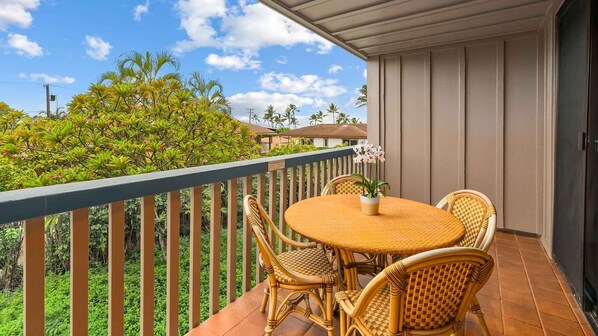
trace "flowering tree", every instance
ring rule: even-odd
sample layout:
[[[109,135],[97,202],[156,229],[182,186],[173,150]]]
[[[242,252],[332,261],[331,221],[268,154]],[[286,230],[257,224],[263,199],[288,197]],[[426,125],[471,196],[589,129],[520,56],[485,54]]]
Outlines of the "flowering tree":
[[[369,198],[377,197],[380,194],[384,195],[380,190],[384,188],[390,189],[390,184],[386,182],[378,180],[378,164],[385,161],[385,153],[380,146],[374,146],[374,145],[362,140],[353,148],[355,153],[354,162],[360,164],[360,174],[353,174],[353,176],[362,180],[354,182],[356,186],[362,187],[363,195]],[[366,176],[366,164],[370,164],[373,165],[373,169],[369,169],[369,176]]]

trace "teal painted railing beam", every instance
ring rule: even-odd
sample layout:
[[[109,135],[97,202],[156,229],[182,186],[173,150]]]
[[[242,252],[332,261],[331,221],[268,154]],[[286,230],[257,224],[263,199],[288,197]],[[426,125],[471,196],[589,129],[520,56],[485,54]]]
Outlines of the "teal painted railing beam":
[[[221,181],[268,172],[270,164],[284,161],[284,167],[288,168],[349,155],[353,153],[351,146],[304,153],[211,165],[120,177],[17,190],[0,193],[0,224],[17,221],[100,205],[122,200],[126,200]]]

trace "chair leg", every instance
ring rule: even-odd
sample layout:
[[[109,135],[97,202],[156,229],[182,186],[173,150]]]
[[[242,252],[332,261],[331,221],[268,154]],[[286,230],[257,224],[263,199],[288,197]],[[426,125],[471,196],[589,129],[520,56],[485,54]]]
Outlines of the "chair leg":
[[[264,293],[260,309],[261,314],[262,313],[266,312],[265,311],[269,296],[269,292],[270,290],[269,286],[264,289]]]
[[[488,327],[484,318],[484,315],[481,308],[477,298],[477,296],[474,296],[473,302],[469,310],[476,314],[479,322],[482,333],[484,336],[488,336],[490,335]]]
[[[343,311],[345,310],[340,309],[340,318],[339,316],[340,324],[340,334],[341,336],[345,336],[346,335],[347,327],[347,317],[345,312]]]
[[[325,289],[326,293],[326,297],[325,308],[326,309],[325,316],[325,321],[324,321],[327,331],[328,336],[333,336],[333,312],[334,304],[333,291],[333,287],[331,284],[327,284]]]
[[[277,295],[278,293],[277,288],[271,288],[270,292],[269,293],[269,304],[268,317],[267,324],[265,330],[265,334],[266,336],[270,336],[272,333],[277,324],[276,316],[277,304]]]

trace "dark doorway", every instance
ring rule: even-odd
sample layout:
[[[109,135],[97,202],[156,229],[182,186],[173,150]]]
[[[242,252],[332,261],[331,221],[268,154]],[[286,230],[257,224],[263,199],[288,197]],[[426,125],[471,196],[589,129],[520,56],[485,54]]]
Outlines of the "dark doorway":
[[[588,65],[588,20],[589,0],[570,0],[560,10],[557,15],[558,67],[557,119],[555,181],[555,195],[553,249],[555,258],[573,287],[574,294],[578,296],[582,293],[584,224],[585,195],[585,152],[587,133],[587,101],[588,87],[587,83]]]
[[[553,252],[555,260],[563,271],[572,288],[573,292],[587,313],[595,317],[598,305],[598,224],[598,14],[598,0],[567,0],[557,14],[558,73],[556,150],[555,179]]]
[[[597,295],[598,285],[598,4],[593,0],[590,7],[591,14],[590,31],[590,60],[589,65],[590,69],[589,92],[588,127],[588,139],[586,181],[586,207],[584,247],[584,293],[583,297],[584,309],[592,313],[595,319],[598,312],[598,299]]]

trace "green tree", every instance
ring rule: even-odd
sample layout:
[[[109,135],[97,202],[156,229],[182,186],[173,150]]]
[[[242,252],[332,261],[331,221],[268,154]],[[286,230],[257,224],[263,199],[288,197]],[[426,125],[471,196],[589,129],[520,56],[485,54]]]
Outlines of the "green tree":
[[[157,79],[174,80],[180,81],[181,77],[178,72],[179,66],[179,62],[175,59],[171,53],[163,52],[158,52],[152,55],[149,51],[144,54],[135,51],[128,54],[124,54],[120,56],[116,63],[117,71],[109,71],[101,75],[100,79],[100,83],[109,82],[113,84],[123,82],[134,82],[132,83],[149,82]],[[170,66],[174,71],[161,74],[161,72],[166,66]]]
[[[273,124],[274,124],[276,128],[280,128],[284,127],[284,122],[286,122],[286,118],[280,114],[278,113],[276,113],[273,117]]]
[[[330,103],[330,104],[326,111],[329,113],[327,114],[332,114],[333,119],[333,123],[336,123],[335,113],[339,113],[339,109],[338,105],[334,104],[335,103]]]
[[[157,79],[145,84],[119,83],[109,86],[98,84],[92,85],[87,93],[75,96],[69,106],[69,113],[64,119],[54,120],[21,116],[15,127],[9,128],[0,136],[0,151],[10,158],[11,164],[31,170],[27,178],[11,188],[20,188],[151,172],[215,163],[247,159],[258,155],[259,151],[247,128],[224,113],[205,109],[178,80]]]
[[[350,120],[351,123],[356,124],[361,122],[359,118],[355,117],[352,117]]]
[[[318,120],[320,124],[323,124],[324,119],[328,114],[320,110],[316,113],[316,115]]]
[[[199,103],[202,109],[223,112],[230,115],[232,111],[229,101],[223,94],[223,86],[218,80],[207,80],[197,72],[193,72],[190,79],[186,82],[190,90],[192,95]]]
[[[367,86],[365,83],[359,90],[359,95],[356,102],[355,106],[358,108],[362,107],[367,105]]]
[[[346,114],[342,112],[340,112],[336,120],[336,123],[339,124],[345,124],[349,123],[350,117]]]
[[[263,122],[267,122],[270,127],[274,127],[274,120],[273,120],[276,113],[276,109],[270,103],[266,109],[262,118],[265,121]]]
[[[297,124],[296,113],[300,111],[296,105],[294,104],[289,104],[285,110],[284,115],[284,119],[287,121],[289,129],[292,126],[296,126]]]
[[[259,123],[261,121],[259,117],[257,116],[259,115],[253,114],[250,117],[249,121],[251,121],[249,122],[253,121],[257,123]]]
[[[319,121],[320,120],[317,114],[313,114],[309,117],[310,125],[316,125]]]

